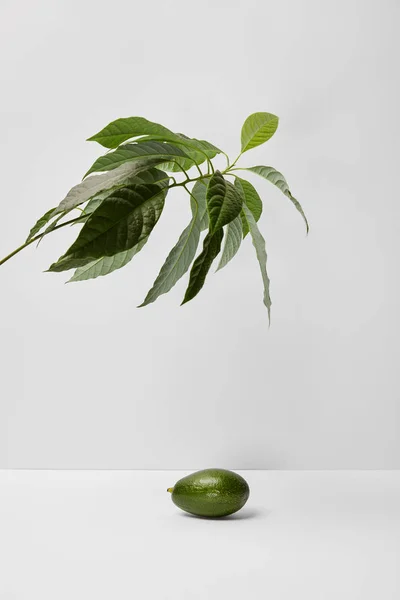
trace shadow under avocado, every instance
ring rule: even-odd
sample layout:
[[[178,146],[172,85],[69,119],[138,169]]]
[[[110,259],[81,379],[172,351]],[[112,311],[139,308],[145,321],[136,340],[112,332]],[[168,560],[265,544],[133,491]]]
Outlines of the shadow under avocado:
[[[267,518],[272,511],[262,508],[245,508],[235,513],[222,517],[210,517],[200,516],[185,512],[181,512],[179,513],[181,517],[202,520],[223,521],[242,520]]]

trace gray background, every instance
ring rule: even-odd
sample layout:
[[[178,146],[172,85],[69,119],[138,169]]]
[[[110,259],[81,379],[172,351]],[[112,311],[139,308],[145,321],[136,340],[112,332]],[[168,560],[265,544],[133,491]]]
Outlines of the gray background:
[[[189,216],[187,197],[180,193],[171,194],[160,224],[137,261],[109,277],[86,283],[63,285],[67,274],[41,274],[73,239],[73,230],[63,230],[46,239],[36,252],[32,246],[1,268],[0,357],[0,468],[198,468],[212,465],[245,468],[400,468],[398,355],[399,335],[399,201],[397,189],[399,122],[398,32],[399,5],[394,1],[335,1],[160,2],[47,0],[15,2],[2,0],[0,9],[2,225],[0,256],[18,246],[37,217],[60,200],[101,152],[100,146],[83,141],[110,121],[121,116],[141,115],[186,134],[211,140],[233,156],[238,152],[241,123],[250,112],[267,110],[281,116],[278,134],[266,145],[244,155],[242,165],[268,164],[282,170],[310,218],[311,232],[307,240],[301,219],[285,197],[269,184],[256,179],[266,207],[260,224],[267,240],[273,304],[272,327],[268,329],[259,274],[249,239],[232,265],[212,276],[198,299],[179,309],[187,279],[149,308],[136,310]]]

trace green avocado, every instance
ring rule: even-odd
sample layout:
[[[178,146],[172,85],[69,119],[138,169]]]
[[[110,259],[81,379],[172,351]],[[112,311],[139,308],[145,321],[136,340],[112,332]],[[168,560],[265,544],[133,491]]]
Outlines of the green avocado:
[[[235,513],[244,506],[249,496],[249,487],[245,479],[236,473],[225,469],[205,469],[191,474],[179,480],[174,487],[167,490],[172,493],[172,499],[175,505],[187,512],[198,516],[214,518],[226,516]]]

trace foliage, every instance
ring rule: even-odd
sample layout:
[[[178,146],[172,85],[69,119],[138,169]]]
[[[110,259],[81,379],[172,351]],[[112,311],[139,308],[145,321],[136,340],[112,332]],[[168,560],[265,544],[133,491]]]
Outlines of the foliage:
[[[237,167],[237,163],[242,154],[268,141],[277,130],[278,117],[269,113],[260,112],[250,115],[244,122],[241,133],[241,152],[233,163],[224,152],[209,142],[188,137],[141,117],[118,118],[89,139],[98,143],[107,149],[106,153],[98,158],[86,173],[82,182],[72,188],[58,206],[47,211],[33,226],[25,243],[0,261],[0,266],[25,247],[60,228],[70,224],[82,225],[77,238],[67,250],[48,270],[54,272],[76,269],[69,282],[83,281],[106,275],[128,264],[147,242],[164,209],[167,193],[180,186],[188,193],[192,217],[167,257],[153,285],[140,306],[152,303],[161,295],[167,293],[190,269],[188,285],[182,304],[194,298],[202,288],[214,260],[220,255],[217,271],[227,265],[239,251],[243,239],[250,233],[260,267],[264,291],[264,302],[269,314],[271,305],[265,241],[257,225],[262,212],[262,199],[250,182],[237,175],[238,171],[255,173],[272,183],[286,195],[303,217],[308,231],[308,223],[300,203],[294,198],[283,175],[271,166]],[[216,169],[212,159],[221,155],[226,156],[227,166],[222,170]],[[203,231],[206,231],[202,244],[202,250],[196,255]],[[80,215],[65,220],[68,214],[78,210]]]

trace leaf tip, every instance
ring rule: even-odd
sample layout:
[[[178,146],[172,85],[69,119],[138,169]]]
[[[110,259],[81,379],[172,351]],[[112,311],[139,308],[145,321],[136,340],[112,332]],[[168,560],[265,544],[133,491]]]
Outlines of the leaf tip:
[[[96,134],[92,136],[91,136],[85,140],[88,141],[90,141],[88,142],[95,141],[93,142],[97,141],[97,134]]]

